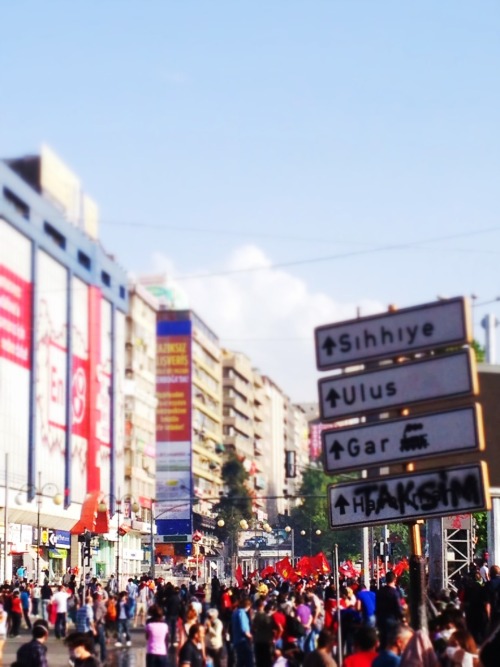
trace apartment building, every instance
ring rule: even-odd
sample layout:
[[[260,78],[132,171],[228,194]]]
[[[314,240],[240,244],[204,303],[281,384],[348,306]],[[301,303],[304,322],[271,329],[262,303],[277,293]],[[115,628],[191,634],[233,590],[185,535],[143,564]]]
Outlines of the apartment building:
[[[221,473],[223,448],[222,423],[222,353],[218,337],[193,310],[173,310],[171,291],[160,283],[154,284],[148,279],[148,289],[159,299],[159,310],[157,314],[157,367],[156,384],[158,397],[156,440],[156,498],[157,554],[161,557],[189,555],[193,531],[214,530],[213,506],[222,491]]]
[[[223,355],[223,423],[225,447],[233,449],[242,461],[245,469],[249,475],[249,490],[253,498],[253,508],[258,519],[267,519],[266,503],[267,479],[265,460],[267,451],[271,441],[266,434],[264,405],[266,398],[262,376],[252,366],[250,359],[242,353],[224,350]]]
[[[129,291],[129,310],[126,321],[125,390],[125,478],[122,490],[130,503],[136,502],[140,509],[131,525],[131,529],[123,536],[122,545],[123,572],[132,575],[140,573],[143,562],[150,560],[149,551],[143,551],[143,546],[150,547],[150,535],[152,514],[154,507],[152,500],[156,495],[156,321],[158,306],[157,299],[144,287],[136,282],[131,282],[128,287]]]

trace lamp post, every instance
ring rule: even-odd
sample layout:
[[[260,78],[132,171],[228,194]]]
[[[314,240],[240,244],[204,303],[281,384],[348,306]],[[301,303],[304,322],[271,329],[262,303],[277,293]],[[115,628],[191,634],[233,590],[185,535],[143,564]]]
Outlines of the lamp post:
[[[256,519],[252,519],[250,523],[245,519],[241,519],[239,523],[240,530],[247,531],[252,528],[254,531],[254,552],[253,567],[257,566],[258,570],[258,560],[261,556],[257,541],[257,537],[255,533],[259,530],[268,534],[272,533],[272,528],[267,521],[263,521]],[[267,539],[266,542],[267,545]]]
[[[225,524],[225,523],[224,519],[220,518],[217,522],[217,527],[220,529],[224,528]],[[230,570],[229,575],[231,580],[232,574],[232,566],[230,562]],[[228,576],[227,575],[224,567],[224,576]],[[224,553],[226,550],[226,545],[224,545]],[[234,540],[232,544],[231,546],[233,546],[234,542]],[[221,573],[219,571],[219,577]],[[231,536],[230,539],[232,539]]]
[[[294,545],[295,537],[295,532],[293,528],[288,525],[284,527],[284,529],[288,536],[291,536],[291,560],[293,567],[295,564],[295,543]]]
[[[154,535],[155,519],[154,515],[155,503],[155,499],[151,499],[150,518],[150,562],[151,576],[154,583],[155,579],[155,544]]]
[[[312,556],[312,538],[313,532],[312,525],[310,522],[310,526],[309,531],[303,530],[300,531],[300,536],[305,537],[307,533],[308,531],[309,533],[309,556]],[[313,533],[317,536],[320,536],[322,532],[320,529],[316,529]]]
[[[108,498],[115,501],[117,521],[117,530],[116,553],[116,577],[118,592],[120,591],[120,535],[120,516],[122,512],[122,502],[127,501],[131,502],[131,510],[135,513],[140,512],[140,506],[130,494],[120,497],[116,497],[111,493]],[[103,499],[98,506],[98,510],[101,512],[105,512],[109,509]]]
[[[55,490],[55,492],[52,499],[55,505],[62,505],[63,501],[63,497],[56,484],[49,482],[42,485],[41,472],[38,472],[38,486],[29,484],[19,490],[15,498],[16,504],[21,505],[23,504],[23,491],[26,491],[28,495],[34,494],[37,505],[37,515],[36,528],[37,532],[36,539],[37,548],[36,561],[36,579],[38,583],[40,580],[40,558],[41,536],[41,509],[45,490],[51,488]]]

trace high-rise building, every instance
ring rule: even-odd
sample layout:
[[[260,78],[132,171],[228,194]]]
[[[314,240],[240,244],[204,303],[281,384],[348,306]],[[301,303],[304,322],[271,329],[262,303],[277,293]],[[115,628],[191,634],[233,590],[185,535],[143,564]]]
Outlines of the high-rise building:
[[[160,306],[157,316],[157,381],[156,479],[157,555],[161,558],[185,555],[187,564],[195,568],[201,561],[189,559],[192,550],[192,535],[198,530],[201,535],[200,547],[213,541],[204,536],[204,530],[212,532],[214,527],[213,508],[222,491],[221,469],[223,448],[222,439],[222,354],[218,337],[192,310],[173,310],[166,306],[161,286],[148,286],[159,298]]]
[[[122,572],[132,576],[141,572],[143,562],[150,562],[151,530],[156,492],[156,321],[158,301],[145,287],[133,281],[129,286],[129,310],[126,321],[125,400],[125,482],[123,490],[128,498],[129,506],[135,501],[140,508],[122,540]]]
[[[304,470],[310,465],[309,446],[309,437],[307,417],[303,409],[299,406],[292,403],[288,400],[286,403],[286,412],[287,416],[286,421],[285,464],[285,486],[286,494],[291,498],[296,499],[300,492]],[[292,501],[292,506],[296,503]]]
[[[226,448],[234,450],[249,475],[249,490],[253,498],[253,508],[259,519],[267,519],[266,501],[261,497],[266,495],[267,485],[267,478],[265,462],[267,449],[272,443],[265,437],[264,414],[263,406],[266,400],[261,374],[253,368],[250,359],[242,353],[224,350],[223,359],[223,414],[224,444]]]
[[[45,146],[39,155],[0,162],[0,443],[0,485],[8,487],[0,492],[6,499],[7,526],[3,525],[2,573],[8,580],[19,568],[26,568],[28,579],[41,575],[42,570],[52,576],[61,575],[67,567],[81,565],[76,533],[71,540],[70,531],[95,530],[95,511],[100,496],[116,497],[118,481],[124,478],[124,426],[123,401],[125,333],[125,316],[128,306],[126,274],[98,243],[97,207],[84,193],[77,177]],[[60,506],[51,501],[62,500]]]

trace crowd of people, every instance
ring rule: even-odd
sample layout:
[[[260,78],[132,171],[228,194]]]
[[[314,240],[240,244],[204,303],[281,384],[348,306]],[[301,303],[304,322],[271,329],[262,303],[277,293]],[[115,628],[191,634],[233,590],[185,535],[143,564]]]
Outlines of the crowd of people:
[[[41,587],[27,579],[4,583],[0,597],[0,662],[5,638],[18,636],[23,623],[32,633],[32,639],[19,648],[15,667],[50,667],[46,643],[51,632],[68,646],[71,661],[75,667],[95,667],[106,664],[110,649],[126,649],[131,646],[131,628],[143,628],[147,667],[336,667],[341,654],[345,667],[498,667],[500,660],[500,567],[482,568],[474,566],[457,584],[457,592],[441,594],[429,601],[429,628],[414,632],[409,626],[407,600],[394,572],[388,571],[380,585],[368,588],[358,580],[343,578],[337,591],[334,579],[324,575],[311,576],[293,583],[275,574],[243,581],[237,586],[227,586],[214,577],[209,588],[195,581],[179,586],[161,579],[153,581],[146,576],[138,580],[130,578],[122,591],[113,576],[105,583],[93,577],[77,583],[75,576],[52,587],[46,580]]]

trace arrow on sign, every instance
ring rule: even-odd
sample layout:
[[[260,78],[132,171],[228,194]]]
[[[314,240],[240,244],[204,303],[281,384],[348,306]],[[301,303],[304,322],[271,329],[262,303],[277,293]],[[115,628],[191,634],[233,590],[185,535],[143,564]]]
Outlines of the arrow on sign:
[[[335,455],[334,457],[336,461],[340,459],[340,453],[344,451],[344,447],[336,440],[335,440],[330,449],[329,452]]]
[[[331,389],[328,393],[326,397],[326,402],[327,400],[332,408],[336,408],[336,403],[341,397],[338,392],[334,389]]]
[[[322,346],[328,356],[331,356],[333,352],[333,348],[336,347],[336,343],[334,341],[329,335],[325,340]]]
[[[339,508],[341,515],[345,515],[346,511],[345,507],[350,505],[349,501],[342,495],[340,495],[336,502],[334,506],[335,508]]]

